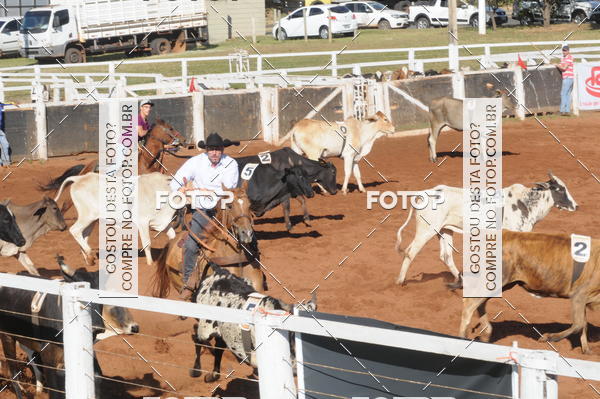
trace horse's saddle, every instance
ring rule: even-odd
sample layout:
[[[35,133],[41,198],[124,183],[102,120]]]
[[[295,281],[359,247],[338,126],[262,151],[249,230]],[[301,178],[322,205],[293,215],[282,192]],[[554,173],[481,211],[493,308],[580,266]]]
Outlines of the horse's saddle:
[[[236,265],[242,263],[249,263],[248,257],[246,256],[244,250],[242,252],[227,256],[207,256],[208,260],[220,266]],[[184,259],[184,252],[185,250],[184,245],[189,236],[189,232],[185,232],[182,237],[177,243],[177,247],[182,249],[182,259]]]

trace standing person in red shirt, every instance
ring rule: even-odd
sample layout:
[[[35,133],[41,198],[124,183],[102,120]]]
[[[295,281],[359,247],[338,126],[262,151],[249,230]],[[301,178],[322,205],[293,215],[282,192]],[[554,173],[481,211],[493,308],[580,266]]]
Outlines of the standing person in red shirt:
[[[138,141],[144,141],[146,136],[148,132],[151,128],[148,118],[151,110],[154,105],[149,99],[143,99],[140,103],[138,118]]]
[[[562,55],[561,63],[557,65],[558,69],[562,72],[562,81],[561,98],[560,111],[562,116],[570,116],[571,102],[571,96],[573,87],[574,73],[574,64],[573,57],[570,53],[569,46],[565,44],[562,48],[563,57]]]

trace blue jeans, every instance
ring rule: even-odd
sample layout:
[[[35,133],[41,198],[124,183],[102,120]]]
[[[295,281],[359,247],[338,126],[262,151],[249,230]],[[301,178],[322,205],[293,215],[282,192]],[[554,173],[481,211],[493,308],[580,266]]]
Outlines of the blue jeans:
[[[573,78],[564,78],[562,83],[561,96],[560,113],[569,113],[571,109],[571,98],[573,86]]]
[[[11,161],[10,160],[9,150],[10,146],[5,134],[4,131],[0,130],[0,166],[9,165],[10,165]]]
[[[183,281],[185,285],[195,268],[199,252],[200,246],[190,233],[187,238],[184,244],[183,276]],[[190,224],[190,228],[194,234],[204,241],[207,237],[204,233],[205,228],[209,223],[209,219],[213,217],[217,212],[214,210],[200,210],[198,209],[193,211],[192,219]]]

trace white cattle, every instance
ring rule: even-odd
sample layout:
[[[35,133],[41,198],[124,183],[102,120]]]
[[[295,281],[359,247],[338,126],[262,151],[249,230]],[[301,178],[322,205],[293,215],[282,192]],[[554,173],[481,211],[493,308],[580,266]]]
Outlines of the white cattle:
[[[159,232],[165,231],[170,240],[175,237],[175,231],[169,225],[173,219],[176,211],[167,204],[163,204],[160,209],[156,210],[156,191],[170,191],[169,185],[171,177],[156,172],[151,174],[139,175],[138,180],[138,217],[136,223],[148,265],[152,265],[152,260],[150,244],[150,229]],[[94,257],[87,240],[100,216],[99,201],[100,175],[96,173],[89,173],[84,175],[69,177],[63,182],[56,196],[55,201],[59,199],[64,188],[71,183],[71,198],[78,214],[78,219],[69,230],[82,249],[87,263],[94,264]]]
[[[297,153],[301,155],[305,154],[307,158],[317,161],[323,157],[341,157],[344,161],[344,170],[345,174],[342,189],[343,195],[347,194],[347,187],[352,172],[356,179],[360,191],[364,193],[365,190],[361,180],[361,176],[358,164],[361,158],[369,154],[376,139],[388,134],[394,133],[395,129],[393,125],[382,112],[378,112],[373,116],[361,121],[352,117],[339,124],[331,124],[324,121],[305,119],[298,121],[287,135],[280,140],[278,145],[282,145],[286,140],[291,139],[291,148]]]
[[[397,284],[404,284],[407,272],[411,263],[425,244],[432,238],[437,235],[440,241],[440,258],[448,267],[455,278],[455,282],[459,282],[459,272],[454,263],[452,253],[455,249],[452,244],[453,232],[463,233],[463,188],[439,185],[430,190],[441,192],[445,200],[443,204],[439,205],[434,209],[431,201],[422,209],[416,210],[416,227],[414,239],[404,251],[400,248],[402,230],[408,225],[414,209],[410,208],[408,218],[397,232],[396,251],[405,253],[399,276],[396,281]],[[531,231],[536,223],[543,219],[549,212],[553,206],[563,210],[576,211],[577,204],[564,183],[550,172],[550,180],[543,183],[536,183],[536,187],[528,188],[520,184],[515,184],[503,189],[503,224],[501,228],[516,231]]]

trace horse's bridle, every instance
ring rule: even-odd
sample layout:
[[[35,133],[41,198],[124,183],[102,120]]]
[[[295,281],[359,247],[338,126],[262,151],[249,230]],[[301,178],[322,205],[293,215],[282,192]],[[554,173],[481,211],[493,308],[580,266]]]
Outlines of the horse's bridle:
[[[176,133],[172,135],[171,130],[173,128],[167,128],[163,125],[155,125],[150,131],[150,133],[152,132],[152,130],[158,126],[165,131],[167,135],[171,136],[171,144],[176,145],[180,144],[179,143],[179,139],[183,140],[185,138],[178,133],[173,129],[173,131]],[[155,137],[154,138],[162,143],[163,144],[168,146],[169,142],[162,141],[162,140]],[[149,135],[151,136],[149,137],[153,137],[152,134]],[[176,141],[176,144],[172,144],[175,143]]]

